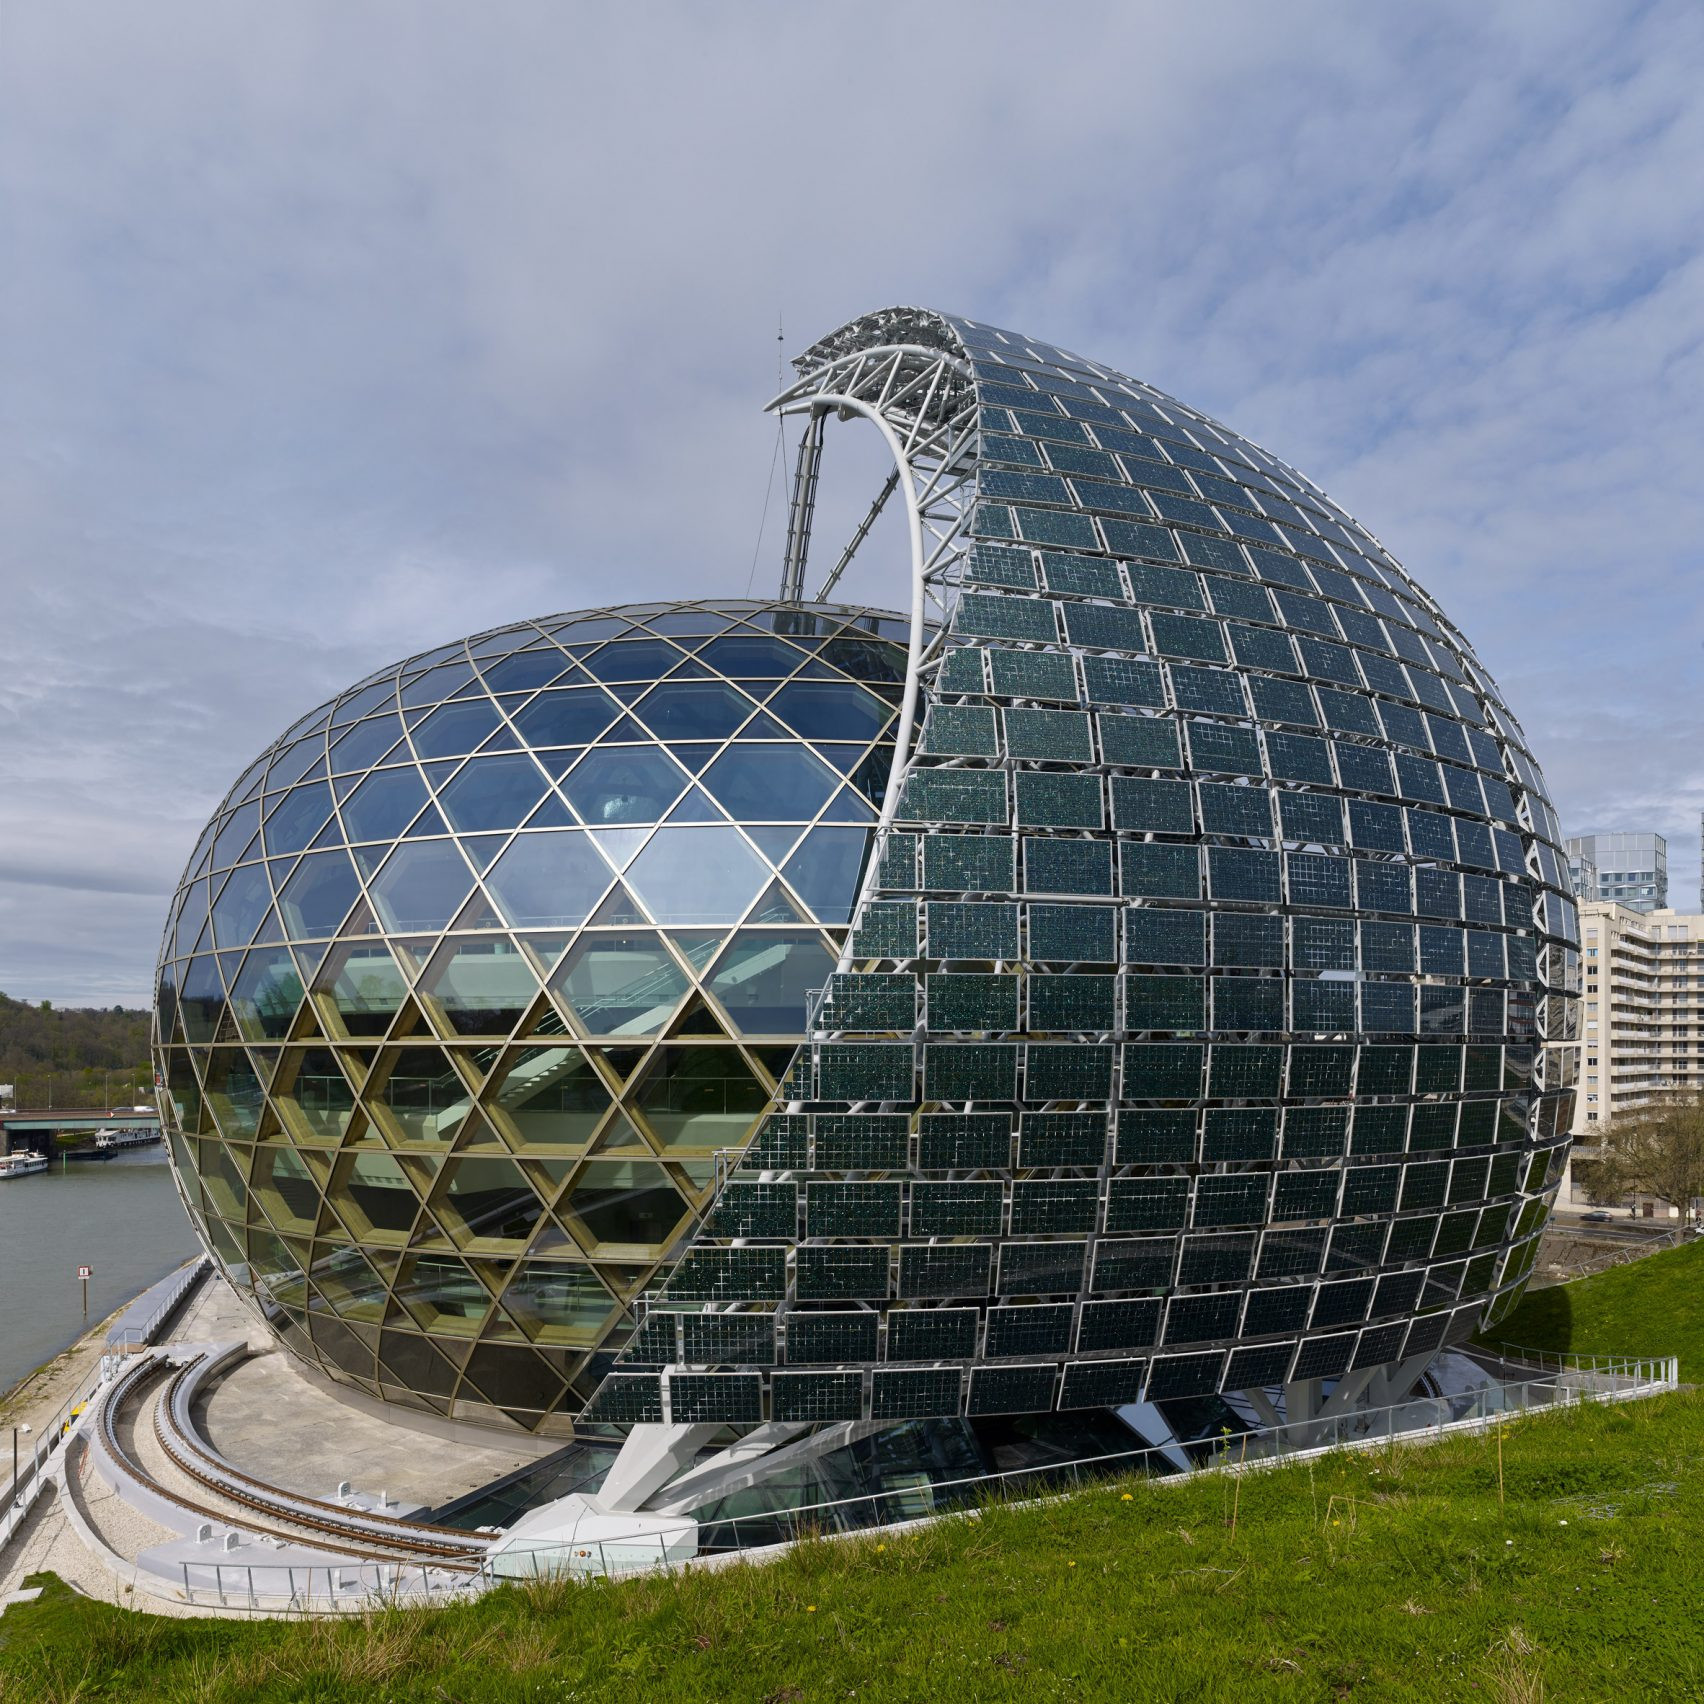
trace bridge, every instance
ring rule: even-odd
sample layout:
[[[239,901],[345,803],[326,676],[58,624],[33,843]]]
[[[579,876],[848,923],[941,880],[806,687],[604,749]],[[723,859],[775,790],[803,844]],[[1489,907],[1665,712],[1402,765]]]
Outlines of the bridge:
[[[92,1135],[101,1129],[144,1129],[158,1135],[161,1127],[158,1111],[137,1111],[132,1108],[115,1111],[96,1108],[23,1109],[0,1112],[0,1151],[11,1152],[26,1148],[48,1152],[52,1139],[59,1132]]]

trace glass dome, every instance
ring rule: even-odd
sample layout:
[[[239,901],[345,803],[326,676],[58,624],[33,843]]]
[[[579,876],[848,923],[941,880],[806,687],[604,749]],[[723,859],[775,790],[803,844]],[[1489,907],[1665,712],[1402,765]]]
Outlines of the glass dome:
[[[625,606],[528,622],[447,645],[381,672],[301,720],[243,774],[200,838],[179,887],[160,956],[157,1046],[177,1178],[203,1242],[290,1348],[334,1377],[391,1400],[459,1417],[564,1430],[629,1330],[624,1306],[708,1202],[719,1156],[744,1145],[804,1031],[807,999],[829,979],[857,891],[890,761],[905,655],[900,619],[860,608],[719,601]]]

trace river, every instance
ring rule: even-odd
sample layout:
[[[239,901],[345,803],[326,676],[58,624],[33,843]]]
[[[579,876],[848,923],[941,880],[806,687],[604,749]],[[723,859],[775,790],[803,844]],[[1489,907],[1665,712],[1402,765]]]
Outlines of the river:
[[[108,1161],[56,1162],[50,1172],[0,1181],[0,1394],[68,1346],[86,1329],[77,1266],[87,1263],[95,1272],[88,1285],[88,1323],[99,1321],[196,1252],[197,1240],[172,1183],[164,1145],[124,1153]]]

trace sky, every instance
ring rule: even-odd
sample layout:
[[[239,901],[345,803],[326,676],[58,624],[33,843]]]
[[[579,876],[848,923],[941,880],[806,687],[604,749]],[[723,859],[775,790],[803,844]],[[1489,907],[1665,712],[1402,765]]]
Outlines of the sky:
[[[146,1004],[168,897],[200,828],[238,772],[299,714],[386,662],[504,621],[628,598],[735,594],[779,580],[781,483],[770,494],[777,359],[871,307],[918,303],[1028,332],[1150,381],[1260,442],[1314,479],[1392,549],[1470,638],[1527,727],[1568,831],[1654,828],[1669,835],[1672,902],[1697,907],[1704,780],[1704,98],[1704,10],[1686,0],[1601,7],[1447,0],[1421,8],[1254,1],[886,4],[565,4],[560,0],[267,0],[10,0],[0,12],[0,990],[64,1005]],[[905,600],[903,559],[867,548],[842,594],[887,605]],[[870,494],[868,444],[830,455],[823,477],[850,515]]]

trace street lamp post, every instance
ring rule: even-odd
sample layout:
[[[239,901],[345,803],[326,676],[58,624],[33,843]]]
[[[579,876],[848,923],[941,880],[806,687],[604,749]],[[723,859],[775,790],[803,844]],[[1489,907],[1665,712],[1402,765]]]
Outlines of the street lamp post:
[[[11,1483],[14,1499],[16,1495],[18,1481],[18,1441],[20,1433],[27,1436],[33,1431],[29,1424],[12,1427],[12,1476]]]

